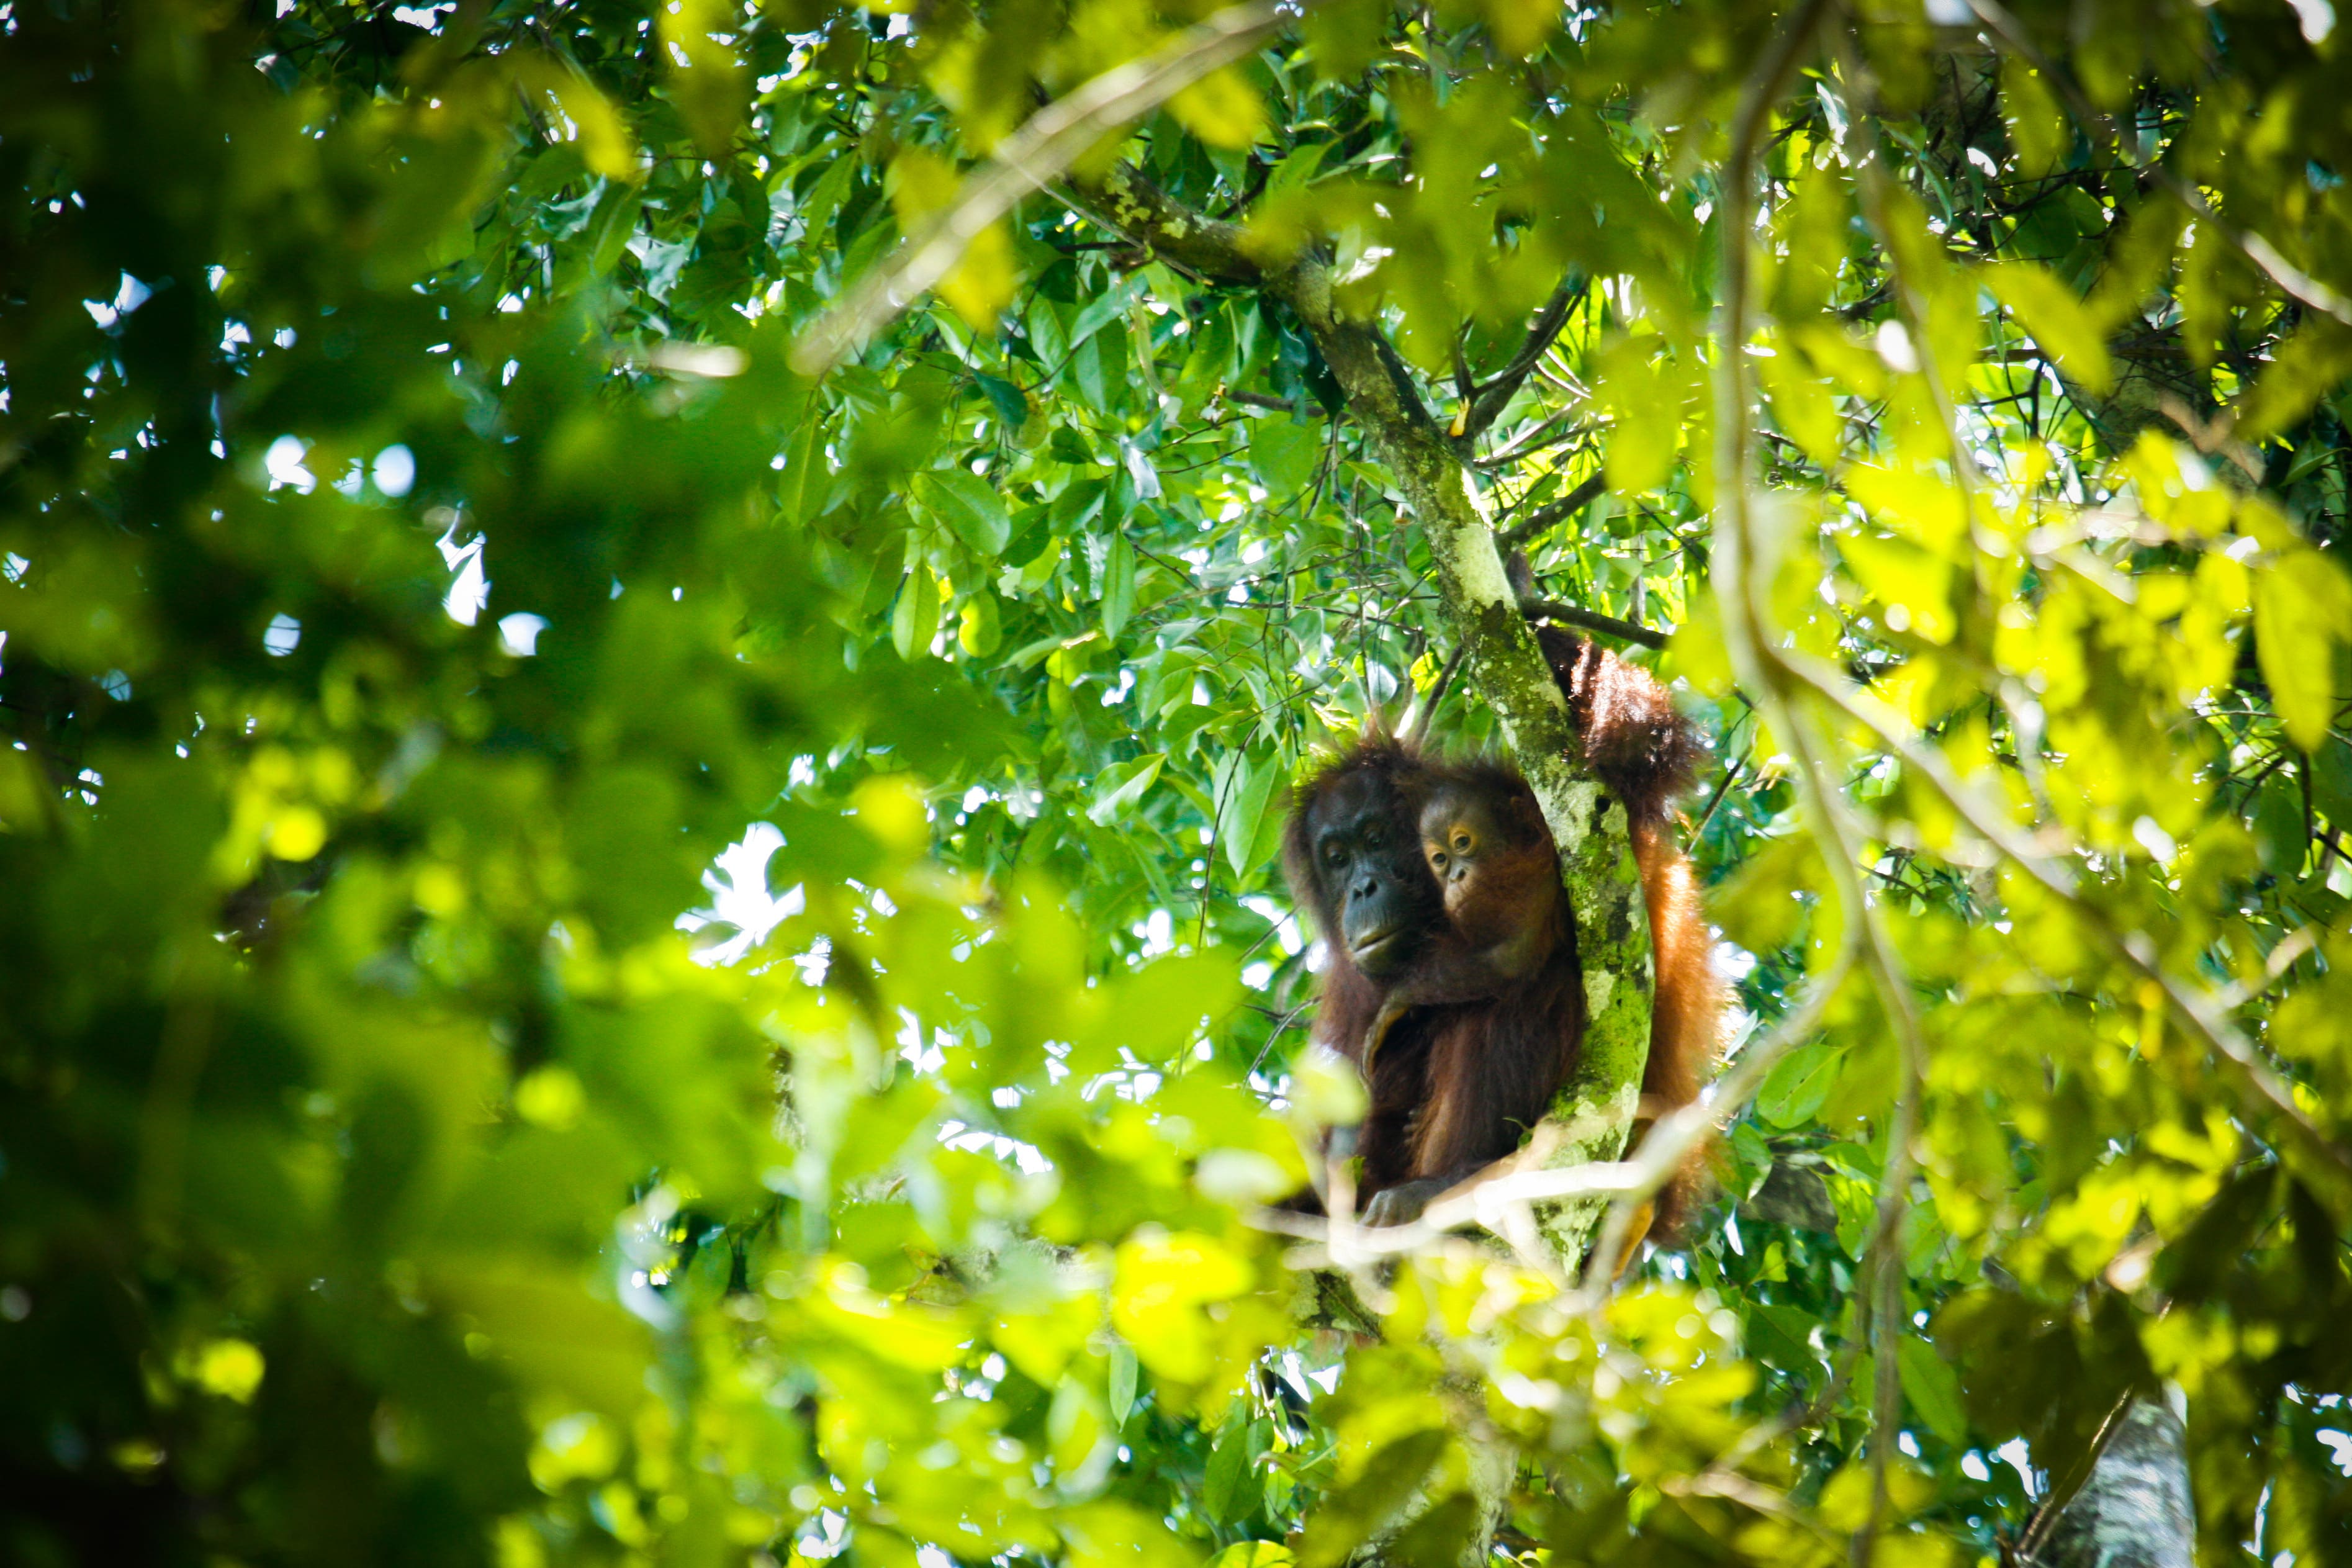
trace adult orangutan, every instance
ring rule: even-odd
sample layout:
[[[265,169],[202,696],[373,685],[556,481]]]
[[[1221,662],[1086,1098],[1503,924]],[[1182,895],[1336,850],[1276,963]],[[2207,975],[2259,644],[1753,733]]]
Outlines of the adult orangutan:
[[[1561,889],[1558,852],[1532,794],[1517,773],[1496,762],[1449,763],[1388,737],[1363,740],[1302,789],[1286,831],[1285,861],[1297,900],[1311,910],[1330,954],[1314,1035],[1366,1075],[1370,1103],[1355,1146],[1362,1163],[1357,1193],[1368,1223],[1394,1224],[1415,1217],[1433,1196],[1515,1150],[1576,1065],[1587,1023],[1574,918]],[[1590,767],[1623,810],[1647,903],[1655,952],[1651,1049],[1643,1080],[1646,1116],[1692,1101],[1717,1051],[1722,1007],[1691,868],[1673,844],[1670,801],[1690,784],[1701,744],[1654,678],[1586,639],[1542,627],[1538,637],[1566,696]],[[1687,1175],[1660,1195],[1657,1219],[1670,1231],[1691,1196]]]

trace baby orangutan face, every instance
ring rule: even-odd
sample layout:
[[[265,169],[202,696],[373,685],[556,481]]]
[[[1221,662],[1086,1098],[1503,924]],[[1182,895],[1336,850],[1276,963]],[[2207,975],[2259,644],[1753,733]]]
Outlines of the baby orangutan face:
[[[1516,979],[1532,972],[1549,953],[1553,912],[1559,896],[1558,864],[1538,822],[1519,822],[1518,801],[1461,783],[1446,783],[1431,794],[1419,822],[1424,857],[1442,892],[1446,914],[1455,932],[1492,974]]]

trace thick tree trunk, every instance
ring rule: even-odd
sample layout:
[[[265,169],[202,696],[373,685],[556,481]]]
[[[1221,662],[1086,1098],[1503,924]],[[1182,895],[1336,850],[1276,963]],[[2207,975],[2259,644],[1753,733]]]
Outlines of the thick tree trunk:
[[[1310,254],[1276,266],[1251,252],[1239,227],[1184,209],[1131,169],[1121,167],[1087,191],[1087,200],[1106,222],[1194,273],[1262,289],[1290,307],[1311,334],[1433,552],[1446,622],[1467,649],[1471,683],[1498,719],[1513,760],[1527,776],[1556,839],[1577,925],[1590,1020],[1579,1067],[1554,1103],[1550,1120],[1558,1137],[1544,1163],[1551,1168],[1616,1160],[1622,1154],[1636,1109],[1648,1047],[1654,975],[1650,934],[1622,810],[1602,812],[1601,788],[1578,763],[1578,742],[1559,689],[1517,604],[1462,452],[1439,430],[1376,325],[1349,319],[1336,306],[1328,270]],[[1548,1248],[1571,1271],[1591,1246],[1604,1204],[1579,1199],[1542,1205],[1537,1219]]]
[[[1548,1168],[1618,1160],[1627,1145],[1648,1052],[1654,973],[1646,905],[1638,889],[1623,810],[1603,812],[1601,788],[1583,767],[1564,700],[1519,606],[1463,456],[1433,422],[1377,325],[1348,318],[1334,301],[1328,270],[1311,255],[1273,266],[1250,252],[1238,227],[1184,210],[1131,169],[1118,168],[1087,194],[1106,222],[1198,274],[1256,287],[1292,308],[1313,338],[1433,552],[1445,621],[1466,649],[1470,682],[1498,720],[1512,758],[1532,787],[1559,849],[1584,970],[1589,1023],[1579,1066],[1553,1103]],[[1476,1512],[1461,1552],[1465,1568],[1485,1562],[1506,1510],[1517,1456],[1509,1445],[1465,1423]],[[1538,1205],[1542,1241],[1565,1271],[1574,1273],[1592,1242],[1605,1206],[1601,1199],[1577,1199]],[[1395,1535],[1428,1507],[1417,1495],[1353,1559],[1360,1564],[1382,1562]]]
[[[2084,1484],[2060,1510],[2042,1541],[2030,1549],[2032,1568],[2192,1568],[2195,1525],[2181,1416],[2162,1399],[2139,1398],[2125,1408]]]

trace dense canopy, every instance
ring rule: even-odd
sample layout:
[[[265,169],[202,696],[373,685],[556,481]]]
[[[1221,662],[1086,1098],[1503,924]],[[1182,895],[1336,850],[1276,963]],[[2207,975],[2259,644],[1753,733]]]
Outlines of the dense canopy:
[[[2201,1563],[2352,1562],[2352,99],[2327,0],[1288,2],[489,0],[0,0],[0,1558],[49,1563],[1336,1563],[1478,1561],[1926,1567],[2081,1552],[2058,1511],[2109,1454],[2184,1458]],[[1290,782],[1370,724],[1515,759],[1550,816],[1586,938],[1593,1039],[1563,1103],[1540,1241],[1374,1237],[1276,1212],[1355,1087],[1304,1047],[1319,962],[1275,863]],[[1600,830],[1522,611],[1583,625],[1671,680],[1714,750],[1685,820],[1739,999],[1706,1211],[1612,1281],[1586,1263],[1635,1107],[1648,960],[1622,838]]]

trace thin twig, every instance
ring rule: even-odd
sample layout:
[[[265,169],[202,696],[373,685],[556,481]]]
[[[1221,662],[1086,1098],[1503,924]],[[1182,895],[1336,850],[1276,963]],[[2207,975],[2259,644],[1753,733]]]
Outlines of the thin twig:
[[[1506,467],[1545,447],[1589,434],[1595,427],[1591,425],[1577,425],[1559,432],[1556,427],[1573,418],[1580,410],[1570,407],[1548,416],[1534,426],[1523,432],[1507,449],[1469,460],[1470,466],[1483,469]]]
[[[1486,431],[1502,413],[1527,377],[1559,336],[1576,300],[1581,297],[1587,285],[1580,281],[1563,281],[1539,311],[1519,353],[1493,378],[1475,387],[1465,385],[1463,395],[1465,405],[1452,435],[1464,441],[1474,440]],[[1466,378],[1466,364],[1461,363],[1457,345],[1457,374]]]
[[[1738,757],[1725,773],[1702,813],[1688,830],[1688,838],[1694,842],[1701,836],[1752,756],[1752,751]]]
[[[1507,554],[1509,550],[1522,545],[1534,535],[1580,510],[1606,489],[1605,473],[1597,471],[1573,488],[1563,497],[1538,508],[1498,534],[1496,541],[1498,551]]]
[[[1431,721],[1467,651],[1469,642],[1465,640],[1457,644],[1440,669],[1426,697],[1423,701],[1403,738],[1409,750],[1418,751],[1425,740]]]

